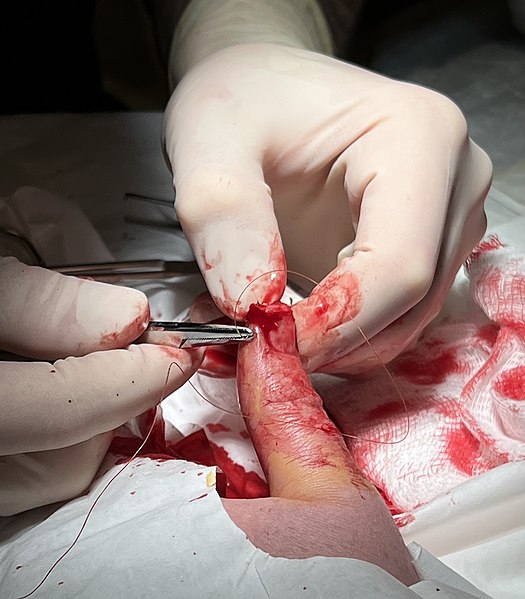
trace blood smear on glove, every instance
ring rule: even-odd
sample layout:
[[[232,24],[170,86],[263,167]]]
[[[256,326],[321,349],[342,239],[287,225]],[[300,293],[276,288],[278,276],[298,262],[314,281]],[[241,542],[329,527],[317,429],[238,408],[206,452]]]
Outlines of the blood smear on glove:
[[[525,400],[525,366],[518,366],[502,373],[496,380],[494,384],[495,390],[508,399],[517,400]]]
[[[113,482],[129,465],[140,453],[147,444],[160,416],[156,407],[155,415],[147,432],[142,442],[132,455],[123,463],[122,467],[110,479],[97,496],[89,509],[75,538],[69,546],[52,565],[38,584],[27,594],[16,599],[26,599],[32,596],[45,582],[60,563],[74,547],[79,540],[96,506],[104,493]],[[331,295],[334,301],[343,311],[354,324],[366,343],[377,358],[379,364],[383,369],[400,399],[402,405],[406,415],[406,429],[400,439],[392,441],[380,441],[373,439],[366,439],[362,437],[340,432],[343,437],[358,439],[362,441],[383,445],[394,445],[402,442],[407,438],[410,428],[409,416],[406,401],[393,376],[373,346],[346,307],[342,305],[332,292],[328,288],[326,292]],[[266,276],[270,276],[283,270],[272,270],[264,273],[253,279],[243,290],[237,299],[234,312],[234,325],[239,321],[236,316],[241,299],[244,294],[254,282]],[[187,381],[201,398],[214,407],[222,411],[233,414],[238,414],[214,403],[210,398],[204,396],[191,382]],[[176,362],[172,362],[168,368],[164,385],[159,403],[164,397],[172,367],[176,367],[183,373],[182,367]],[[318,282],[298,272],[287,270],[287,275],[291,274],[301,278],[316,286]]]

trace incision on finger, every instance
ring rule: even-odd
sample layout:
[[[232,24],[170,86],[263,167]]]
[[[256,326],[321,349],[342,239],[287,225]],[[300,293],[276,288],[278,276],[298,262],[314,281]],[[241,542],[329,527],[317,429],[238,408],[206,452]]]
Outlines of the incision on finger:
[[[247,313],[247,324],[255,331],[255,340],[239,348],[237,380],[241,408],[269,485],[271,498],[228,502],[225,506],[233,520],[245,531],[253,544],[273,555],[294,558],[303,558],[317,555],[351,557],[376,564],[406,584],[413,584],[418,578],[397,528],[377,491],[358,469],[339,431],[328,417],[302,366],[296,345],[295,324],[291,308],[279,302],[268,306],[252,305]]]
[[[296,345],[294,319],[290,308],[281,302],[267,306],[252,305],[247,316],[248,325],[254,329],[257,338],[240,349],[238,363],[238,387],[241,406],[262,465],[267,475],[272,496],[308,500],[338,498],[349,488],[372,492],[372,487],[357,469],[340,433],[324,411],[321,400],[315,391],[302,367]]]

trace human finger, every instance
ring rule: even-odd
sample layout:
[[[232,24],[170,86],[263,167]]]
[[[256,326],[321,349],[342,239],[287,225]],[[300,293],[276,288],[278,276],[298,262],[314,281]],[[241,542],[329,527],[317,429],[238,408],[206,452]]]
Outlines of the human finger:
[[[425,297],[375,336],[341,358],[323,364],[323,372],[335,374],[352,374],[373,368],[390,361],[416,340],[424,328],[439,312],[457,272],[465,261],[472,248],[481,238],[486,228],[486,219],[483,209],[482,201],[486,195],[490,183],[491,165],[489,158],[477,145],[470,143],[462,165],[462,173],[455,186],[454,194],[449,206],[436,269],[432,283]]]
[[[132,345],[126,349],[95,352],[79,358],[71,357],[57,361],[53,364],[41,362],[0,362],[2,385],[0,391],[0,402],[5,416],[0,423],[0,455],[11,455],[24,452],[50,450],[73,445],[115,428],[159,403],[167,395],[179,387],[194,373],[202,358],[202,352],[198,350],[181,350],[174,348],[150,345]]]
[[[213,299],[222,312],[232,318],[244,316],[249,305],[256,301],[264,303],[275,301],[282,295],[286,282],[286,267],[283,249],[269,187],[264,180],[261,163],[261,153],[255,133],[248,143],[244,138],[246,128],[251,128],[232,108],[224,107],[223,103],[210,98],[197,113],[188,109],[183,100],[187,83],[183,82],[172,99],[166,113],[166,149],[174,174],[177,213]],[[257,278],[271,270],[272,275]],[[203,123],[210,124],[205,129]]]
[[[324,411],[321,400],[313,388],[302,366],[295,342],[295,325],[291,309],[281,302],[267,306],[252,305],[247,316],[247,323],[255,332],[255,340],[239,348],[238,373],[238,388],[241,407],[268,481],[272,496],[299,500],[332,500],[344,497],[350,489],[357,487],[370,491],[371,487],[358,470],[339,432]]]
[[[63,275],[43,268],[28,266],[12,258],[0,258],[0,303],[2,307],[0,314],[0,348],[27,357],[49,359],[83,355],[99,350],[124,347],[136,339],[146,327],[149,319],[149,310],[146,295],[136,290]]]
[[[269,306],[251,306],[246,320],[256,333],[255,340],[239,349],[238,388],[242,411],[270,487],[271,498],[231,502],[225,501],[225,506],[233,520],[246,531],[253,543],[273,555],[298,558],[320,555],[353,557],[375,563],[407,584],[415,582],[417,578],[405,547],[395,525],[378,493],[358,469],[340,433],[328,417],[301,364],[295,342],[295,325],[290,307],[282,303]],[[382,546],[378,548],[377,535],[382,537]]]
[[[298,342],[308,370],[322,370],[325,364],[339,361],[362,343],[365,337],[370,339],[425,299],[424,324],[435,316],[458,269],[484,231],[485,221],[482,205],[490,183],[490,163],[484,153],[468,139],[464,119],[459,111],[449,100],[425,90],[417,90],[423,96],[412,106],[413,114],[402,119],[402,109],[397,118],[379,126],[350,147],[344,159],[346,170],[345,184],[356,229],[356,237],[349,255],[343,252],[338,266],[295,311],[298,327]],[[438,115],[430,119],[432,111]]]

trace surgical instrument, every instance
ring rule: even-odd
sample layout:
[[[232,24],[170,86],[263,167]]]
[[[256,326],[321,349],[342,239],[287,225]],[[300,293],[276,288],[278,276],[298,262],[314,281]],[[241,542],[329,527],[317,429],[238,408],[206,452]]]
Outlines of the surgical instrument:
[[[83,276],[106,282],[115,282],[133,280],[165,279],[177,276],[196,274],[200,272],[197,263],[193,261],[153,259],[149,260],[135,260],[97,263],[50,265],[45,262],[35,247],[28,238],[16,231],[0,228],[0,245],[4,251],[5,255],[12,255],[29,265],[34,265],[44,267],[66,275]]]
[[[69,265],[47,266],[52,270],[67,275],[90,277],[98,281],[113,282],[128,280],[164,279],[182,275],[196,274],[200,272],[196,261],[164,260],[153,259],[155,260],[137,260],[113,262]]]
[[[155,334],[159,334],[158,342],[162,343],[161,335],[168,333],[174,333],[181,341],[179,347],[189,346],[192,347],[199,347],[213,345],[220,345],[250,341],[254,337],[254,333],[250,328],[233,324],[200,323],[161,321],[151,321],[146,329],[147,341],[155,341]]]

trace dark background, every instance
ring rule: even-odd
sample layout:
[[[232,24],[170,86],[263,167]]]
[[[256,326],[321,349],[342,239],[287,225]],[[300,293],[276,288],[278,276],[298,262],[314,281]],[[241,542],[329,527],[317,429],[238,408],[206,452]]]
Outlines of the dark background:
[[[63,0],[49,1],[30,0],[1,3],[0,8],[0,71],[1,75],[0,114],[36,112],[82,112],[128,110],[162,110],[168,96],[163,67],[157,54],[151,26],[141,0]],[[355,34],[348,44],[344,57],[357,63],[403,78],[403,72],[396,67],[400,56],[425,65],[440,64],[481,41],[492,41],[521,48],[525,54],[525,38],[513,27],[507,5],[503,0],[439,0],[369,0],[362,11]],[[396,60],[377,63],[377,57],[388,55],[388,47],[396,47]]]

